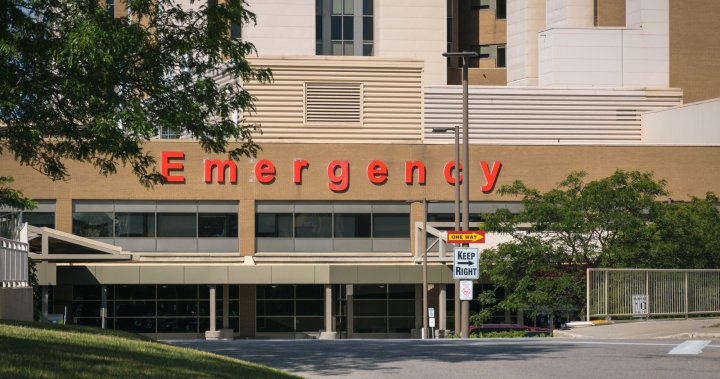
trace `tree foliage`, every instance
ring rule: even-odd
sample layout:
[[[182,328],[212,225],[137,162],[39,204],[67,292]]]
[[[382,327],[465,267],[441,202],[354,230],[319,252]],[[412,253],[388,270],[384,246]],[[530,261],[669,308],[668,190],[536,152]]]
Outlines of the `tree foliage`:
[[[655,179],[651,173],[618,170],[607,178],[586,182],[584,172],[573,172],[554,189],[544,193],[526,186],[519,181],[499,189],[501,195],[521,197],[524,210],[516,215],[504,209],[487,216],[486,230],[510,234],[513,240],[481,254],[481,266],[496,287],[503,288],[506,296],[500,301],[491,290],[480,295],[481,301],[490,306],[476,318],[482,320],[498,309],[528,309],[535,312],[554,310],[583,309],[585,296],[585,270],[592,267],[675,268],[699,268],[720,267],[720,213],[715,206],[717,198],[710,193],[705,199],[694,199],[689,203],[669,203],[660,201],[668,195],[665,181]]]
[[[271,79],[270,70],[250,67],[245,57],[256,52],[252,44],[232,36],[233,29],[255,21],[255,15],[247,10],[243,0],[198,3],[184,9],[173,0],[126,0],[130,16],[114,18],[103,6],[104,2],[95,0],[7,0],[0,3],[0,153],[10,152],[19,163],[33,167],[54,180],[63,179],[69,175],[65,161],[72,160],[91,163],[104,175],[116,173],[118,165],[129,166],[142,183],[149,186],[161,182],[162,177],[155,169],[155,159],[144,148],[144,143],[162,130],[188,134],[210,153],[228,153],[231,158],[256,155],[258,148],[250,136],[257,126],[236,122],[233,115],[238,110],[247,112],[253,109],[252,96],[236,80],[216,81],[216,77],[225,76],[243,81],[256,80],[263,82]],[[234,140],[242,143],[236,148],[228,149],[227,143]]]

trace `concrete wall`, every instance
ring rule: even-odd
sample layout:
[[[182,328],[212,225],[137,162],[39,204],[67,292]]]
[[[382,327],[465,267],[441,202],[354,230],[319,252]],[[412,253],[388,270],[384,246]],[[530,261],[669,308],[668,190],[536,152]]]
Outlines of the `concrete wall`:
[[[375,55],[380,57],[395,58],[412,58],[424,60],[423,84],[446,84],[446,59],[441,54],[447,50],[447,6],[445,1],[429,0],[393,0],[391,1],[375,1]]]
[[[717,122],[720,117],[720,98],[710,101],[698,102],[660,111],[648,112],[642,116],[643,131],[642,138],[643,142],[657,144],[676,144],[709,145],[716,146],[720,145],[720,128]]]
[[[536,86],[538,82],[538,32],[544,28],[546,20],[545,5],[545,0],[519,0],[507,2],[507,80],[509,86]]]
[[[33,291],[32,287],[18,287],[14,288],[0,288],[0,319],[8,320],[31,321],[33,320]]]
[[[251,42],[255,45],[260,56],[274,55],[293,56],[315,55],[315,0],[247,0],[249,9],[257,15],[257,25],[248,25],[242,29],[243,39]]]
[[[637,87],[669,87],[669,15],[668,0],[627,0],[627,28],[550,28],[542,31],[539,35],[539,86]]]

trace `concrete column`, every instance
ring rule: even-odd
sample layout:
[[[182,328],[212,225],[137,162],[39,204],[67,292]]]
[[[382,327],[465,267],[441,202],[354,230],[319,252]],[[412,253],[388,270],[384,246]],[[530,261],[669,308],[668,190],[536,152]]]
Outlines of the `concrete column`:
[[[510,324],[512,323],[511,318],[511,312],[509,309],[505,309],[507,310],[504,310],[504,321],[506,324]]]
[[[106,329],[107,325],[107,286],[102,284],[101,289],[101,327],[102,329]]]
[[[216,285],[209,285],[209,290],[210,312],[210,330],[206,331],[205,336],[206,340],[216,340],[220,339],[220,332],[216,328]]]
[[[225,284],[223,286],[223,300],[222,307],[223,305],[222,328],[225,329],[229,329],[229,315],[230,311],[229,306],[229,296],[230,298],[229,289],[229,285]]]
[[[324,331],[320,333],[319,339],[336,339],[336,333],[333,326],[333,311],[332,313],[333,306],[332,285],[326,284],[324,287]]]
[[[41,286],[41,321],[43,322],[47,322],[48,320],[49,301],[48,286]]]
[[[438,287],[439,287],[438,306],[438,315],[439,317],[438,328],[443,334],[446,329],[447,331],[447,312],[446,305],[447,295],[446,284],[439,284]]]
[[[524,312],[522,309],[518,309],[517,312],[517,323],[521,325],[525,324],[524,323]]]
[[[256,286],[251,284],[251,285],[244,284],[239,286],[239,310],[240,314],[239,331],[240,337],[247,338],[251,338],[255,337],[256,325]]]
[[[209,298],[210,304],[210,331],[216,331],[216,285],[210,285],[209,294],[210,300]]]
[[[347,316],[347,338],[352,338],[353,334],[353,285],[349,283],[346,287],[346,295],[347,313],[346,318]]]

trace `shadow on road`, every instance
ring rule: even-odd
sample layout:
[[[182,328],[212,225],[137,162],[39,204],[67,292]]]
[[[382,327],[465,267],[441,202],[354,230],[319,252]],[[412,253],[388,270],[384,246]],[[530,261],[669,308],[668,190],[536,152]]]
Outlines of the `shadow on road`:
[[[497,361],[516,361],[536,358],[542,355],[546,359],[553,359],[548,353],[564,351],[570,349],[580,349],[584,347],[567,343],[538,344],[530,342],[526,344],[510,343],[499,340],[434,340],[430,341],[410,340],[237,340],[235,341],[171,341],[175,345],[197,349],[274,367],[292,372],[302,372],[317,375],[346,375],[360,368],[364,371],[379,370],[387,371],[401,368],[392,366],[393,362],[417,361],[451,363],[488,360]]]

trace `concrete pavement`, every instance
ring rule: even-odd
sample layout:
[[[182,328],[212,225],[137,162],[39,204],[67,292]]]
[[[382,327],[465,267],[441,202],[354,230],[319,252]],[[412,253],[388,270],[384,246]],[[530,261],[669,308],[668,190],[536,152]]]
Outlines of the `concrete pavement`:
[[[553,335],[557,337],[602,338],[642,339],[653,338],[688,339],[707,339],[720,340],[720,318],[693,318],[689,319],[675,319],[624,321],[617,321],[609,323],[567,330],[556,330]]]

